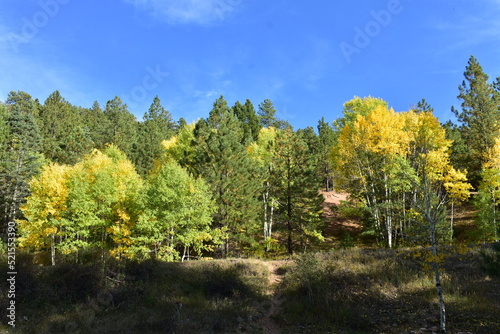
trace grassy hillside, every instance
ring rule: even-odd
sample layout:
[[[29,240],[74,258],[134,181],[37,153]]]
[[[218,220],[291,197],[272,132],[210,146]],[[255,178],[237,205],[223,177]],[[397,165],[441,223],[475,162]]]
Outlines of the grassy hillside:
[[[105,273],[101,264],[63,264],[53,267],[42,267],[32,264],[32,256],[22,256],[18,259],[17,330],[13,331],[4,325],[0,328],[3,332],[16,333],[406,333],[438,325],[438,313],[435,290],[431,276],[423,270],[421,265],[412,252],[381,250],[368,251],[355,248],[300,256],[291,261],[229,260],[216,260],[181,263],[143,262],[108,262]],[[475,248],[462,255],[451,252],[443,265],[445,271],[443,284],[447,306],[450,333],[468,332],[477,333],[500,333],[500,280],[493,272],[498,266],[498,259],[490,256],[486,272],[480,265],[485,262],[481,248]],[[3,323],[6,315],[3,307],[0,311]],[[6,295],[1,295],[1,305],[6,301]],[[6,287],[5,282],[0,282],[3,292]],[[5,260],[0,269],[6,272]]]

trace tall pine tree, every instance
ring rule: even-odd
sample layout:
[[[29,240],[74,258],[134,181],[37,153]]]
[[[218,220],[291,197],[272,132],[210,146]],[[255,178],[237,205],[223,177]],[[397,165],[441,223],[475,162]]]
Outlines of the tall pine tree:
[[[91,152],[92,146],[92,140],[89,133],[83,123],[78,109],[65,100],[58,91],[54,91],[46,100],[40,112],[40,116],[41,124],[40,131],[42,138],[44,156],[52,161],[64,164],[74,164],[84,155]]]
[[[161,102],[158,96],[156,96],[148,111],[144,114],[143,121],[139,126],[137,146],[137,151],[134,158],[134,162],[139,173],[144,176],[152,169],[154,160],[158,159],[162,153],[161,142],[170,138],[175,132],[176,125],[169,111],[166,110],[161,104]]]
[[[257,107],[259,108],[258,115],[260,119],[260,123],[264,128],[274,127],[279,129],[283,129],[291,127],[287,120],[282,120],[276,117],[276,110],[271,100],[266,99]]]
[[[243,106],[238,100],[232,108],[232,110],[238,119],[241,121],[244,134],[244,141],[256,141],[258,138],[259,132],[262,126],[260,125],[259,120],[252,103],[248,98]]]
[[[106,132],[109,127],[109,120],[105,116],[103,111],[97,101],[95,101],[90,109],[83,109],[81,112],[81,116],[83,120],[83,123],[89,134],[95,148],[100,149],[104,149],[105,145],[111,142],[111,138],[107,138],[107,134]]]
[[[323,200],[318,192],[317,176],[315,172],[314,161],[309,153],[307,145],[299,136],[290,129],[278,132],[275,145],[274,167],[270,179],[279,205],[276,211],[277,215],[277,227],[284,231],[286,248],[291,255],[299,245],[303,250],[312,240],[322,240],[321,232],[322,224],[321,215],[322,211],[321,207]]]
[[[22,105],[14,104],[9,106],[8,115],[5,122],[8,129],[4,144],[5,153],[0,164],[0,203],[2,207],[2,225],[22,217],[19,207],[25,200],[29,193],[29,187],[28,182],[39,170],[41,162],[41,156],[39,152],[41,142],[38,128],[31,110],[23,110]]]
[[[332,127],[329,123],[325,122],[324,117],[318,122],[317,128],[319,135],[319,146],[318,151],[319,149],[318,173],[323,183],[323,186],[326,191],[330,191],[333,186],[333,168],[330,157],[331,152],[333,147],[335,143],[335,133]]]
[[[465,79],[459,87],[459,93],[458,98],[462,101],[461,106],[461,112],[452,107],[452,109],[461,125],[461,131],[462,137],[468,149],[468,154],[465,160],[468,173],[468,177],[474,187],[477,187],[481,178],[480,174],[482,166],[485,162],[485,153],[493,147],[495,138],[499,135],[499,125],[500,112],[495,91],[494,86],[488,82],[489,77],[483,70],[477,59],[471,55],[464,73]]]
[[[260,184],[259,179],[255,177],[254,166],[242,141],[244,135],[238,120],[227,104],[226,100],[221,96],[215,103],[208,119],[199,121],[196,126],[195,133],[197,140],[197,173],[203,177],[211,187],[217,208],[214,218],[214,224],[216,228],[228,229],[228,237],[221,249],[223,257],[235,251],[241,251],[244,246],[251,245],[254,241],[254,237],[257,233],[257,214],[259,210],[258,193]]]
[[[108,128],[106,131],[106,136],[109,140],[108,143],[113,143],[130,158],[132,157],[137,138],[137,130],[138,124],[135,116],[128,111],[127,107],[117,95],[114,99],[107,102],[104,114],[108,122]]]

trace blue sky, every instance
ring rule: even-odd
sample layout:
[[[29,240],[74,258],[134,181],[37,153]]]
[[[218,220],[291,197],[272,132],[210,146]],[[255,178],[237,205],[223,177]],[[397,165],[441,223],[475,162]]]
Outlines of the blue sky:
[[[43,101],[56,89],[72,104],[89,108],[95,100],[103,105],[118,94],[129,106],[129,110],[140,120],[156,94],[175,119],[183,117],[189,122],[208,115],[216,98],[223,94],[230,104],[250,99],[256,106],[267,98],[273,101],[280,117],[289,120],[295,128],[314,126],[323,115],[329,122],[341,116],[342,104],[356,96],[373,96],[383,98],[397,111],[407,110],[424,97],[435,109],[436,115],[443,121],[452,118],[451,105],[460,106],[456,97],[469,56],[475,55],[491,79],[500,76],[500,0],[316,0],[308,2],[301,0],[60,0],[1,0],[0,5],[0,100],[4,100],[10,90],[22,90]]]

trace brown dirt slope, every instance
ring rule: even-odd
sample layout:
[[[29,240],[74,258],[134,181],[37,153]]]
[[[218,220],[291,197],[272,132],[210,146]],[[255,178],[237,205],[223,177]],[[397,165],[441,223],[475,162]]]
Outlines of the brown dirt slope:
[[[348,233],[356,235],[362,232],[362,225],[356,220],[343,217],[335,209],[342,201],[346,201],[349,194],[332,191],[328,192],[321,190],[320,192],[325,199],[323,206],[323,216],[326,222],[326,227],[324,230],[324,234],[329,238],[338,239],[347,232]]]

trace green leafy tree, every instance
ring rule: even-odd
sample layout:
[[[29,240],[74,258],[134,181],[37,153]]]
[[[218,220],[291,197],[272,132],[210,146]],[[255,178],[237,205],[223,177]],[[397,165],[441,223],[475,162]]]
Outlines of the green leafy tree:
[[[478,211],[477,222],[484,242],[498,241],[500,238],[500,226],[499,222],[500,218],[498,206],[500,202],[500,138],[497,138],[493,147],[486,152],[486,160],[483,166],[481,176],[482,178],[478,188],[478,195],[475,199],[474,203]]]
[[[149,176],[141,196],[143,211],[134,230],[133,239],[134,243],[133,250],[134,256],[146,258],[153,254],[155,258],[171,261],[190,257],[192,251],[197,255],[201,255],[203,251],[211,251],[213,245],[217,245],[221,241],[222,231],[211,228],[212,216],[214,212],[214,205],[208,185],[201,178],[195,179],[174,161],[171,160],[163,163]]]
[[[105,251],[109,251],[111,255],[118,257],[127,256],[131,241],[131,232],[139,214],[138,203],[139,192],[142,186],[142,182],[133,165],[121,151],[116,146],[111,145],[102,152],[96,150],[74,166],[68,178],[68,213],[66,217],[70,223],[65,228],[65,243],[61,245],[66,253],[73,253],[83,248],[99,248],[104,256]]]
[[[271,245],[277,241],[277,239],[273,239],[272,234],[275,221],[275,211],[278,206],[278,199],[276,198],[275,185],[271,183],[271,175],[273,171],[275,163],[276,141],[277,130],[273,127],[267,128],[263,127],[260,131],[257,141],[253,142],[248,148],[249,154],[252,159],[254,164],[259,171],[258,175],[261,182],[261,194],[262,204],[261,208],[262,212],[261,216],[263,223],[263,235],[266,251],[271,251]]]
[[[222,96],[214,102],[214,106],[207,120],[202,120],[197,123],[195,130],[195,135],[197,139],[197,162],[196,167],[197,175],[201,175],[211,187],[214,197],[217,209],[214,215],[214,228],[227,228],[229,237],[221,248],[222,256],[228,255],[230,251],[230,246],[235,246],[234,250],[242,250],[244,245],[252,245],[255,241],[254,237],[258,227],[257,218],[259,203],[258,198],[260,182],[255,173],[255,167],[246,149],[242,144],[243,134],[239,121],[229,108],[225,99]]]
[[[356,97],[349,101],[344,103],[343,110],[343,117],[340,118],[334,121],[334,127],[337,134],[347,125],[351,125],[355,122],[358,115],[362,116],[366,116],[373,110],[377,109],[377,107],[388,109],[388,103],[382,99],[378,98],[370,97],[372,96],[361,98],[356,96]]]
[[[363,111],[352,120],[348,120],[340,132],[332,155],[335,168],[335,181],[338,188],[347,192],[356,200],[363,201],[372,215],[377,235],[391,248],[394,243],[394,231],[398,218],[396,214],[402,211],[396,204],[399,200],[397,192],[402,189],[410,188],[415,174],[411,173],[408,162],[404,159],[411,137],[404,129],[405,125],[404,117],[387,108],[387,104],[377,100],[365,99],[366,107],[356,104],[357,109]]]
[[[416,210],[422,219],[417,219],[417,223],[422,223],[425,228],[428,232],[428,243],[431,248],[431,252],[426,260],[431,266],[434,276],[438,299],[440,318],[440,329],[442,333],[446,333],[446,310],[443,290],[441,283],[441,268],[442,256],[439,252],[440,239],[439,234],[439,227],[443,225],[445,221],[447,204],[451,201],[458,201],[467,199],[469,195],[470,184],[466,182],[467,180],[465,174],[454,169],[451,165],[449,158],[448,148],[451,143],[442,140],[444,136],[444,129],[440,130],[441,136],[436,136],[425,127],[421,130],[427,134],[420,137],[420,147],[419,151],[417,172],[419,177],[418,192],[418,200],[416,203]]]
[[[468,194],[464,175],[449,164],[448,150],[451,142],[445,139],[445,131],[430,111],[397,113],[378,103],[373,110],[369,111],[366,115],[358,114],[353,122],[346,122],[338,137],[332,157],[335,168],[336,185],[341,189],[350,193],[352,197],[364,202],[371,213],[375,225],[375,229],[389,247],[394,245],[398,230],[402,242],[409,238],[419,239],[423,231],[417,231],[420,225],[412,222],[421,198],[416,190],[421,178],[423,168],[422,155],[428,153],[443,165],[435,164],[450,177],[455,176],[460,182],[449,181],[449,198],[460,200],[462,191]]]
[[[107,250],[112,256],[119,257],[129,256],[132,243],[131,234],[139,214],[138,196],[142,185],[142,181],[131,162],[116,147],[111,145],[102,152],[96,150],[73,166],[50,164],[45,167],[41,174],[30,182],[31,193],[22,209],[27,219],[20,221],[21,246],[37,250],[46,249],[50,246],[53,264],[57,253],[78,255],[80,251],[92,248],[100,249],[103,260]]]
[[[192,175],[198,175],[197,160],[197,156],[196,137],[194,133],[195,127],[195,123],[183,126],[177,134],[169,139],[162,142],[162,147],[163,153],[159,160],[162,161],[166,161],[173,158],[178,163]]]
[[[500,113],[499,104],[495,97],[496,95],[494,85],[488,82],[489,78],[475,57],[471,56],[468,62],[464,75],[465,79],[459,87],[459,93],[458,97],[461,101],[461,111],[451,108],[461,125],[461,131],[462,137],[468,150],[468,155],[464,160],[468,173],[468,177],[474,187],[479,185],[481,169],[486,159],[484,153],[493,147],[495,138],[499,135],[499,123]]]

